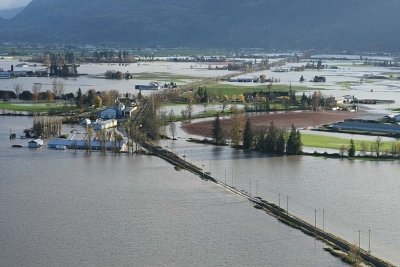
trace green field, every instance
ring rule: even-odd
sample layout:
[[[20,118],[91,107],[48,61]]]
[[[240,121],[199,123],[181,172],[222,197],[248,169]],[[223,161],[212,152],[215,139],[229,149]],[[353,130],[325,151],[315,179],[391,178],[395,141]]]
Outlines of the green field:
[[[198,80],[203,78],[201,76],[197,76],[183,75],[165,72],[141,72],[143,73],[138,73],[132,74],[132,77],[137,79],[148,80],[172,80],[170,81],[177,80]]]
[[[350,139],[344,139],[340,138],[321,135],[307,134],[302,134],[301,136],[303,147],[314,147],[331,149],[335,149],[339,151],[342,145],[349,147],[350,145]],[[394,142],[383,142],[382,151],[389,150]],[[360,150],[361,146],[362,140],[353,140],[356,148],[356,150]],[[364,141],[369,149],[376,141]]]
[[[244,94],[246,92],[262,91],[266,92],[270,92],[289,91],[289,86],[282,84],[273,84],[270,90],[269,88],[268,90],[267,83],[254,86],[245,86],[233,84],[214,84],[209,86],[205,86],[209,94],[213,93],[218,96],[221,94],[231,96],[235,94],[236,96],[240,94]],[[292,90],[296,92],[311,91],[321,91],[325,88],[312,88],[305,86],[292,86]]]
[[[57,103],[16,103],[4,102],[0,102],[0,109],[5,111],[20,112],[50,112],[48,111],[62,112],[74,110],[76,109],[76,106],[71,104]]]

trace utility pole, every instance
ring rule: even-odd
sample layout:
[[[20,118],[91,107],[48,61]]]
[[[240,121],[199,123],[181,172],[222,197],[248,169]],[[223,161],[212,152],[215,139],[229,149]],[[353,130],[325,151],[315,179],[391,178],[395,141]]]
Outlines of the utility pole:
[[[323,210],[323,233],[324,231],[324,208]]]
[[[369,242],[368,249],[368,253],[371,253],[370,246],[370,239],[371,231],[369,228]]]
[[[358,248],[360,252],[360,236],[361,230],[357,231],[359,232],[359,245]]]
[[[288,200],[289,198],[287,194],[287,216],[288,214],[288,205],[289,207]]]
[[[232,187],[234,187],[233,176],[233,168],[232,171]]]
[[[225,188],[226,186],[226,168],[225,170]]]
[[[251,196],[251,180],[250,182],[250,198]]]
[[[316,216],[317,210],[315,210],[315,235],[316,233],[316,219],[317,221]]]
[[[258,180],[256,180],[256,196],[258,196]]]
[[[278,193],[279,199],[278,205],[280,209],[280,193]]]

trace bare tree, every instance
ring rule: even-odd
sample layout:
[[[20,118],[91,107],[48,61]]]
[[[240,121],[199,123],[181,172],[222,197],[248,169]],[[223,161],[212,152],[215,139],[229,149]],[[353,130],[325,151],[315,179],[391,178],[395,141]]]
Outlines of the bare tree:
[[[311,101],[311,103],[313,111],[316,111],[320,109],[321,102],[322,96],[320,91],[315,91],[312,96]]]
[[[39,96],[41,91],[42,85],[41,83],[34,83],[32,87],[33,99],[35,101],[39,100]]]
[[[347,150],[347,147],[344,145],[343,144],[340,148],[339,153],[341,157],[343,157]]]
[[[88,145],[88,149],[91,153],[92,148],[91,146],[91,142],[92,136],[94,132],[94,128],[92,126],[88,126],[87,129],[87,133]]]
[[[365,141],[364,140],[361,144],[360,150],[359,151],[359,155],[361,156],[365,156],[367,154],[368,148],[368,147]]]
[[[14,90],[16,94],[17,99],[19,99],[19,96],[20,94],[23,90],[23,85],[19,83],[17,83],[13,85]]]
[[[174,113],[173,109],[171,109],[168,116],[169,117],[169,121],[170,123],[173,122],[174,118]]]
[[[57,97],[56,98],[62,99],[61,98],[65,91],[65,89],[63,81],[57,80],[53,80],[52,83],[52,90],[53,94]]]
[[[244,120],[243,114],[241,110],[238,110],[237,106],[235,105],[231,107],[232,117],[232,126],[231,137],[232,143],[235,147],[236,146],[240,145],[243,140]]]
[[[191,120],[193,109],[193,98],[190,94],[190,96],[188,96],[187,101],[188,101],[186,110],[187,110],[188,117],[189,121]]]
[[[373,146],[374,152],[375,152],[377,157],[381,156],[380,155],[380,151],[384,144],[382,142],[382,137],[378,136],[375,140],[375,142]]]
[[[54,99],[54,96],[52,92],[50,90],[46,90],[45,97],[48,102],[51,101],[55,100]]]
[[[101,93],[101,97],[103,101],[103,105],[108,106],[106,107],[110,107],[112,104],[112,100],[111,95],[109,91],[102,91]]]
[[[119,91],[117,90],[111,90],[109,91],[110,93],[111,101],[111,105],[114,105],[118,99],[119,97]]]
[[[169,126],[170,132],[172,136],[172,139],[175,140],[176,130],[176,126],[175,122],[170,122]]]

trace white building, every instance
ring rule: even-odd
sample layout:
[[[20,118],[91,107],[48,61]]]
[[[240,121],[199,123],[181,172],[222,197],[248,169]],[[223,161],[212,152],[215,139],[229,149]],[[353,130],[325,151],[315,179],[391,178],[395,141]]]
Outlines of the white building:
[[[91,124],[94,130],[99,130],[106,129],[117,126],[117,121],[114,119],[109,119],[111,120],[102,121],[98,121]]]

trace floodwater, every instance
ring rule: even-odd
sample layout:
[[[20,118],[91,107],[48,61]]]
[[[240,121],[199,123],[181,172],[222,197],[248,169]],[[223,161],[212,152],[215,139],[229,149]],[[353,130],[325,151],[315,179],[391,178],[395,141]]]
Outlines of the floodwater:
[[[117,90],[121,93],[132,93],[136,94],[140,91],[133,88],[137,84],[149,84],[149,82],[157,82],[161,85],[171,82],[175,75],[184,77],[187,76],[201,79],[205,77],[214,78],[231,73],[226,70],[208,70],[208,64],[201,64],[193,62],[187,62],[181,63],[162,61],[153,61],[155,62],[135,63],[126,65],[112,64],[81,64],[78,69],[78,73],[87,75],[74,78],[59,78],[64,83],[65,93],[76,93],[80,87],[83,93],[90,89],[95,89],[96,91]],[[41,83],[42,87],[41,91],[52,90],[52,83],[55,78],[51,77],[20,77],[16,79],[0,79],[0,86],[1,90],[7,90],[14,91],[13,85],[17,83],[21,84],[25,90],[31,90],[34,83]],[[113,80],[101,78],[107,70],[111,70],[120,71],[124,73],[128,72],[134,75],[145,73],[149,79],[143,80],[139,79],[121,80]],[[19,62],[16,60],[0,60],[0,67],[6,71],[11,69],[11,65],[16,66]],[[19,67],[14,67],[14,71],[21,71],[42,70],[46,67],[29,67],[25,68]],[[165,78],[160,79],[158,73],[164,73],[172,75],[171,79]],[[179,84],[187,83],[187,79],[183,79],[175,83]],[[150,94],[152,91],[142,91],[143,94]]]
[[[14,144],[27,144],[27,140],[8,140],[10,129],[18,135],[32,124],[32,118],[0,116],[0,196],[1,206],[0,235],[5,242],[0,242],[0,266],[46,266],[63,265],[108,266],[216,266],[249,265],[276,266],[345,266],[341,262],[322,250],[323,244],[293,229],[278,223],[275,219],[252,207],[247,201],[185,171],[177,172],[167,163],[151,156],[118,155],[54,150],[44,147],[40,149],[10,148]],[[350,161],[343,159],[326,159],[302,156],[275,157],[248,151],[190,143],[186,141],[189,135],[178,129],[176,141],[160,141],[159,145],[168,149],[210,172],[219,179],[285,208],[291,213],[312,223],[316,220],[317,226],[367,250],[396,265],[400,265],[400,231],[398,224],[400,217],[400,182],[398,178],[399,162]],[[302,74],[308,79],[318,74],[327,76],[327,84],[304,83],[312,88],[326,87],[323,93],[338,96],[353,94],[358,98],[394,99],[396,104],[365,106],[373,114],[391,113],[386,108],[400,107],[399,80],[389,80],[359,83],[362,76],[371,72],[376,75],[389,72],[398,75],[396,70],[386,68],[356,67],[349,64],[338,70],[331,70],[279,73],[268,71],[251,74],[255,76],[264,73],[281,79],[281,83],[295,85]],[[114,81],[84,77],[65,80],[66,92],[76,92],[79,85],[100,90],[118,89],[121,93],[132,89],[135,81]],[[0,81],[1,88],[12,86],[17,81],[29,89],[35,81],[45,83],[50,87],[52,78],[20,78]],[[196,71],[178,63],[168,69],[163,61],[148,68],[155,72],[175,70],[175,74]],[[95,67],[92,73],[100,73],[104,67]],[[197,113],[210,107],[199,106]],[[340,86],[339,81],[348,83],[348,87]]]
[[[18,133],[32,123],[32,118],[0,116],[0,203],[0,237],[0,266],[236,266],[240,265],[267,266],[347,266],[342,262],[322,249],[327,245],[281,223],[276,219],[253,207],[249,202],[213,183],[207,182],[186,171],[175,171],[171,165],[156,157],[141,155],[87,153],[82,151],[48,149],[46,145],[39,149],[30,149],[26,147],[29,140],[9,139],[9,130]],[[217,155],[213,156],[215,167],[225,168],[228,161],[235,162],[235,157]],[[204,156],[204,149],[211,152],[207,146],[199,149],[193,148],[192,159]],[[10,148],[14,144],[23,144],[24,148]],[[239,187],[241,182],[236,178]]]
[[[400,190],[400,181],[397,174],[400,166],[398,161],[388,162],[378,162],[341,159],[326,159],[309,156],[270,156],[254,152],[200,144],[194,144],[186,141],[189,137],[198,138],[187,134],[182,131],[178,131],[176,141],[164,140],[159,142],[160,146],[164,147],[202,168],[221,181],[261,197],[284,208],[288,208],[289,212],[311,223],[317,222],[318,227],[341,237],[353,244],[358,245],[360,240],[360,245],[363,249],[391,262],[396,265],[400,265],[400,230],[397,225],[400,218],[400,204],[399,200]],[[342,134],[341,138],[358,138],[358,136]],[[323,152],[327,149],[312,149]],[[388,138],[384,141],[393,141]]]

